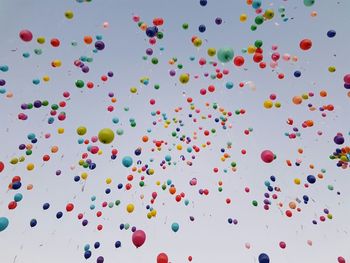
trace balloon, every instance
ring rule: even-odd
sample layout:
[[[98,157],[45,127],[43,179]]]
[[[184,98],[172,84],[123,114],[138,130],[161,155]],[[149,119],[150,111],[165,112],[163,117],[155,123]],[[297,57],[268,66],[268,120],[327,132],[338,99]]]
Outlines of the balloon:
[[[134,210],[134,205],[132,204],[128,204],[126,209],[128,213],[132,213]]]
[[[189,74],[183,73],[185,74],[181,74],[179,78],[179,81],[183,84],[184,84],[188,83],[189,79]]]
[[[177,223],[173,223],[171,226],[172,230],[175,232],[177,232],[179,229],[179,224]]]
[[[336,31],[334,30],[330,30],[327,32],[327,36],[330,38],[332,38],[336,36]]]
[[[23,30],[21,31],[20,31],[19,35],[22,40],[26,42],[30,42],[32,40],[33,36],[31,32],[32,31],[27,30]]]
[[[267,254],[263,253],[261,253],[258,258],[259,263],[269,263],[270,261],[269,256]]]
[[[87,130],[86,127],[82,126],[79,126],[76,131],[78,135],[82,136],[86,134]]]
[[[217,57],[220,62],[225,63],[226,63],[232,60],[234,56],[234,52],[232,48],[220,48],[217,54]]]
[[[340,134],[337,134],[334,138],[334,142],[338,145],[342,145],[345,141],[344,137]]]
[[[133,159],[129,156],[125,156],[124,158],[123,156],[122,162],[123,166],[127,168],[131,166],[133,163]]]
[[[316,181],[316,177],[312,175],[308,175],[307,177],[307,181],[311,184],[314,184]]]
[[[8,226],[9,224],[9,220],[5,217],[0,217],[0,232],[4,231]]]
[[[338,259],[338,263],[346,263],[346,261],[343,257],[339,256]]]
[[[308,7],[312,6],[313,4],[314,6],[315,0],[304,0],[304,5]]]
[[[65,13],[65,16],[67,19],[71,19],[75,16],[74,15],[73,11],[69,10],[68,9]]]
[[[98,134],[98,138],[100,142],[104,144],[108,144],[112,142],[114,139],[114,133],[111,129],[107,128],[103,128],[105,129],[100,130]]]
[[[168,263],[168,256],[164,253],[160,253],[157,257],[157,263]]]
[[[309,39],[303,39],[300,43],[299,45],[301,49],[305,51],[309,50],[312,46],[312,41]]]
[[[1,160],[0,163],[0,173],[4,170],[4,166],[5,167],[3,162]]]
[[[286,247],[286,243],[282,241],[279,243],[280,248],[285,249]]]
[[[346,74],[343,78],[343,79],[346,84],[350,84],[350,74]]]
[[[266,163],[271,163],[274,159],[274,155],[272,151],[268,150],[264,150],[261,154],[261,159]]]
[[[142,246],[145,242],[146,238],[146,235],[144,231],[142,230],[137,230],[133,233],[132,237],[132,241],[136,248],[138,248]]]

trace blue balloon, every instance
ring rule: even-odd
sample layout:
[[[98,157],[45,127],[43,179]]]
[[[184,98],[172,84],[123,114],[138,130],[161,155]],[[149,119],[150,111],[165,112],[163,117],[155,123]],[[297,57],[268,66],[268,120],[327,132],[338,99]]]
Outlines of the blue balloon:
[[[200,5],[202,6],[206,6],[207,4],[207,0],[200,0]]]
[[[314,184],[316,181],[316,177],[313,175],[309,175],[307,176],[307,180],[310,184]]]
[[[9,224],[9,220],[5,217],[0,217],[0,232],[4,231],[8,226]]]
[[[155,26],[150,26],[152,27],[148,27],[146,30],[146,35],[151,38],[155,36],[158,32],[158,28]]]
[[[35,227],[37,224],[37,220],[36,219],[32,219],[30,222],[30,226],[33,227]]]
[[[89,251],[85,251],[84,255],[85,259],[89,259],[90,258],[92,253],[90,252],[92,251],[87,250]]]
[[[203,25],[200,25],[198,29],[200,33],[201,32],[202,33],[206,31],[206,26],[202,24]]]
[[[126,168],[130,167],[133,163],[133,159],[129,156],[125,156],[124,158],[123,156],[122,162],[123,166],[127,167]]]
[[[115,244],[116,249],[117,248],[121,247],[121,242],[120,241],[116,241]]]
[[[258,258],[259,263],[269,263],[270,261],[269,256],[267,254],[263,253],[261,253]]]
[[[336,31],[334,30],[330,30],[327,32],[327,36],[330,38],[332,38],[336,36]]]

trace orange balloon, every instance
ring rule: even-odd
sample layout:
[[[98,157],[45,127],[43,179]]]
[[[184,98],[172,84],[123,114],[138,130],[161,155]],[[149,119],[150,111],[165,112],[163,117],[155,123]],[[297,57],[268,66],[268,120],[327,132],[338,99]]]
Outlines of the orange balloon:
[[[91,44],[93,42],[93,38],[92,37],[88,35],[89,36],[84,36],[84,40],[85,44]]]
[[[302,97],[300,96],[294,96],[292,100],[294,104],[298,105],[302,103]]]
[[[325,90],[321,90],[323,91],[320,91],[320,96],[322,97],[326,97],[327,96],[327,92]]]
[[[147,137],[146,135],[142,137],[142,141],[145,142],[147,142],[149,140],[148,135]]]

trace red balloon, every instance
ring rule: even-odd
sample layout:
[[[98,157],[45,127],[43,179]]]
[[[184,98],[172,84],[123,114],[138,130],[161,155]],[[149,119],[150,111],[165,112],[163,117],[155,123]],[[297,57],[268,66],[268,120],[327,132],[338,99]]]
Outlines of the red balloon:
[[[144,231],[142,230],[137,230],[133,233],[132,237],[132,241],[136,248],[141,247],[144,243],[146,239],[146,235]]]
[[[31,32],[32,31],[27,30],[23,30],[21,31],[20,31],[19,35],[22,40],[26,42],[30,42],[32,40],[33,36]]]
[[[68,203],[66,206],[66,210],[67,212],[71,212],[74,208],[74,205],[72,203]]]
[[[350,84],[350,74],[346,74],[343,79],[346,84]]]
[[[303,39],[300,43],[300,48],[305,51],[310,49],[312,46],[312,41],[309,39]]]
[[[160,253],[157,257],[157,263],[168,263],[168,256],[164,253]]]
[[[261,159],[266,163],[271,163],[274,159],[274,155],[272,151],[268,150],[264,150],[261,154]]]
[[[286,243],[282,241],[279,243],[280,248],[285,249],[286,247]]]
[[[243,57],[241,56],[236,56],[234,59],[234,64],[239,67],[240,66],[242,66],[243,65],[245,61]]]
[[[0,174],[4,169],[4,163],[0,161]]]
[[[343,257],[339,256],[338,258],[338,262],[341,263],[346,263],[345,259]]]

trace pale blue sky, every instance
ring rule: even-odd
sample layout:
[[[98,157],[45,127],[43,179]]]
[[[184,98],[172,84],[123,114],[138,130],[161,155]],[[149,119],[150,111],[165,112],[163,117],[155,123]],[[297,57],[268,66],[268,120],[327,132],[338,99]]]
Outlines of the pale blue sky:
[[[15,94],[11,100],[0,94],[0,158],[7,167],[0,175],[0,215],[10,219],[9,228],[0,233],[0,263],[85,262],[83,246],[99,241],[101,246],[88,261],[95,262],[98,256],[104,256],[106,262],[156,262],[157,253],[166,252],[173,263],[186,262],[190,254],[195,262],[257,262],[258,255],[263,252],[269,254],[272,263],[337,262],[338,255],[350,260],[349,213],[349,170],[339,169],[329,157],[336,147],[332,137],[342,131],[349,146],[349,99],[343,86],[343,76],[349,72],[349,1],[318,0],[313,7],[305,7],[302,0],[277,1],[263,1],[263,8],[270,6],[275,10],[275,18],[252,32],[250,28],[255,16],[252,8],[246,5],[246,1],[208,0],[207,7],[201,7],[198,0],[155,0],[143,1],[109,0],[78,3],[72,0],[57,1],[1,0],[0,5],[0,64],[9,66],[9,72],[0,72],[0,79],[6,79],[6,89]],[[278,45],[280,54],[288,53],[299,57],[298,63],[281,62],[277,71],[286,74],[283,81],[269,67],[262,71],[246,53],[245,71],[230,64],[217,66],[231,71],[222,81],[202,77],[204,72],[214,73],[215,68],[209,65],[202,68],[198,65],[198,59],[206,56],[207,48],[233,47],[236,55],[259,39],[263,40],[264,56],[269,58],[272,44]],[[82,125],[88,128],[87,138],[97,134],[101,128],[124,129],[124,135],[116,137],[112,145],[120,151],[115,161],[110,160],[110,145],[98,145],[105,152],[100,156],[91,156],[98,168],[90,172],[83,193],[81,184],[72,179],[86,170],[77,164],[87,146],[77,144],[76,128]],[[194,144],[198,146],[210,139],[212,146],[201,150],[191,168],[180,160],[180,154],[171,144],[180,142],[170,135],[178,126],[172,124],[166,130],[161,123],[154,127],[151,112],[157,110],[184,121],[180,134],[192,137],[199,127],[217,130],[216,135],[207,138],[200,134]],[[279,199],[286,207],[289,202],[306,194],[313,199],[291,218],[284,217],[274,200],[268,213],[261,207],[266,189],[264,183],[272,174],[278,178],[275,185],[280,187]],[[188,116],[191,111],[185,97],[191,97],[204,114],[220,115],[210,108],[205,110],[205,102],[216,103],[230,111],[244,108],[247,114],[231,117],[232,129],[224,130],[212,120],[200,120],[196,125]],[[137,174],[131,191],[117,190],[117,183],[126,183],[126,176],[132,172],[121,165],[122,156],[130,155],[137,161],[133,151],[140,146],[144,149],[139,159],[156,169],[154,176],[146,176],[146,187],[140,188]],[[66,109],[67,121],[47,125],[48,107],[27,111],[28,121],[17,120],[21,104],[46,99],[52,104],[63,100],[63,91],[72,93]],[[159,58],[158,66],[142,59],[148,46],[147,37],[131,19],[134,13],[149,25],[154,17],[164,17],[164,38],[154,47],[154,56]],[[9,162],[11,158],[23,154],[17,147],[22,143],[28,144],[27,135],[33,131],[40,140],[24,163],[13,166]],[[135,249],[131,242],[131,231],[119,230],[121,222],[146,230],[147,240],[143,247]],[[174,197],[154,184],[159,179],[162,183],[171,178],[179,192],[185,192],[190,204],[176,203]],[[81,41],[85,35],[102,35],[107,48],[96,54]],[[307,175],[319,173],[322,168],[327,170],[324,178],[308,189],[294,184],[293,179],[299,176],[304,184]],[[151,153],[152,143],[143,144],[140,138],[147,133],[147,129],[153,129],[148,135],[151,139],[164,140],[170,144],[160,152]],[[7,191],[7,186],[14,175],[21,175],[24,186],[33,183],[34,190]],[[83,73],[72,63],[82,55],[94,57],[88,74]],[[154,207],[158,213],[156,218],[148,219],[146,207],[154,190],[159,193]],[[265,110],[262,105],[272,92],[283,105],[280,109]],[[336,109],[323,118],[320,111],[310,112],[306,103],[311,103],[317,108],[332,103]],[[167,72],[174,67],[166,63],[174,56],[185,67],[172,79]],[[259,158],[263,149],[272,149],[278,157],[272,164],[265,164]],[[313,91],[316,96],[298,106],[292,104],[291,97]],[[323,208],[328,208],[335,218],[314,226],[311,221],[323,215]],[[18,36],[21,29],[30,29],[35,37],[31,43],[23,43]],[[21,192],[25,196],[14,211],[6,209],[16,192]],[[220,149],[232,141],[231,158],[225,162],[220,161]],[[58,220],[54,217],[58,211],[64,211],[68,201],[75,204],[75,211]],[[74,84],[77,79],[96,82],[100,87],[77,89]],[[107,92],[114,92],[118,100],[115,112],[109,113],[106,109],[110,103]],[[300,51],[299,42],[305,38],[313,39],[313,47],[309,52]],[[159,164],[167,153],[179,164],[160,169]],[[60,149],[44,166],[41,157],[57,144]],[[292,131],[293,126],[300,127],[301,137],[291,141],[283,133]],[[216,86],[216,93],[201,97],[199,90],[211,84]],[[178,77],[180,72],[190,72],[191,78],[187,85],[179,84]],[[101,209],[101,202],[121,200],[120,207]],[[197,49],[190,42],[194,34],[204,39],[202,47]],[[83,228],[75,215],[84,212],[90,224]],[[276,10],[284,5],[289,21],[283,22]],[[52,77],[48,83],[32,84],[32,80],[46,75]],[[106,177],[112,177],[111,194],[104,194]],[[232,161],[237,161],[237,172],[222,172]],[[314,119],[315,127],[303,129],[300,124],[307,119]],[[286,159],[303,161],[300,167],[284,165]],[[51,48],[49,40],[56,37],[62,42],[60,48]],[[237,88],[240,81],[255,83],[255,91],[248,87]],[[128,202],[135,203],[135,212],[127,215],[125,207]],[[100,76],[114,71],[114,77],[102,84]],[[50,65],[53,59],[62,59],[62,67],[54,69]],[[90,211],[91,195],[97,196],[96,210]],[[178,222],[181,228],[176,234],[171,231],[171,222]],[[41,47],[35,41],[38,36],[45,36],[47,43]],[[63,13],[70,9],[74,11],[74,18],[68,21]],[[148,86],[140,85],[139,79],[145,76],[151,78]],[[337,30],[336,38],[331,39],[326,36],[329,29]],[[35,171],[28,172],[25,165],[30,162],[36,163]],[[209,196],[198,195],[199,188],[209,188]],[[246,23],[238,22],[241,12],[249,15]],[[198,179],[197,187],[191,187],[188,182],[193,176]],[[328,98],[319,98],[319,90],[328,90]],[[236,84],[231,91],[225,88],[226,80]],[[226,223],[229,217],[239,220],[237,226]],[[28,225],[33,217],[39,221],[34,229]],[[129,118],[136,118],[137,128],[130,127]],[[206,24],[206,33],[198,32],[199,24]],[[242,132],[249,127],[255,129],[248,137]],[[43,55],[35,55],[33,49],[42,47]],[[129,88],[138,86],[139,94],[131,94]],[[223,180],[223,193],[217,191],[219,180]],[[215,24],[215,17],[221,17],[224,23],[219,26]],[[65,127],[64,135],[57,135],[57,127]],[[102,233],[95,230],[98,223],[105,225]],[[123,242],[120,249],[113,248],[116,240]],[[50,202],[50,210],[42,211],[42,205]],[[295,126],[285,124],[289,117],[294,119]],[[295,69],[302,72],[300,79],[293,76]],[[100,208],[104,214],[100,219],[94,215]],[[334,74],[328,72],[328,66],[337,66]],[[282,240],[288,247],[283,250],[277,245]],[[116,116],[121,120],[116,126],[111,120]],[[259,200],[258,208],[251,206],[252,200]],[[184,22],[189,23],[188,31],[181,29]],[[181,113],[174,113],[175,107],[184,107]],[[49,140],[42,138],[45,133],[53,134]],[[243,191],[247,185],[252,190],[248,195]],[[151,107],[148,102],[153,97],[157,102]],[[232,199],[231,206],[224,203],[227,197]],[[213,167],[219,167],[219,174],[212,173]],[[311,11],[317,11],[318,17],[310,17]],[[30,52],[30,58],[21,57],[24,52]],[[298,154],[297,148],[304,148],[304,155]],[[253,247],[249,250],[244,248],[246,241]],[[63,170],[61,176],[54,175],[57,169]],[[110,25],[107,30],[102,25],[106,20]],[[249,152],[245,156],[240,153],[241,148]],[[152,87],[157,83],[161,85],[158,91]],[[334,191],[327,190],[328,185],[334,185]],[[313,246],[307,246],[307,240],[313,240]],[[190,223],[189,216],[195,216],[195,221]],[[72,41],[78,41],[76,48],[71,45]],[[201,75],[197,81],[192,77],[197,74]],[[314,170],[307,168],[312,162]],[[146,196],[140,201],[140,193]]]

